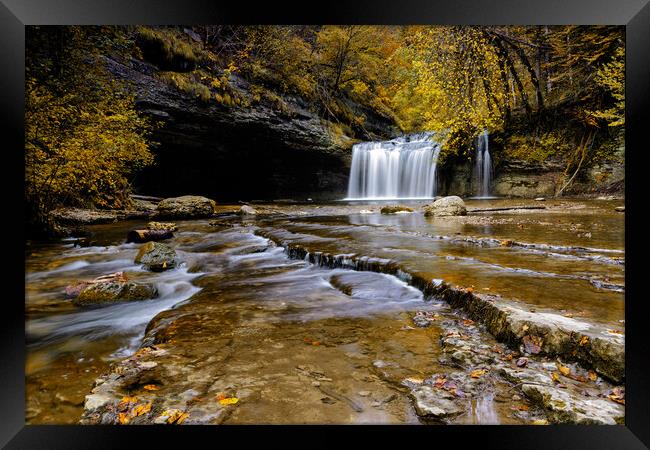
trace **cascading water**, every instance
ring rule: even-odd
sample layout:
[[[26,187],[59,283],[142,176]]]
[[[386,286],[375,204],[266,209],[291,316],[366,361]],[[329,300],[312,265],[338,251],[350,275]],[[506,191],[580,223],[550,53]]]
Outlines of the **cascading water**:
[[[434,133],[420,133],[405,136],[388,141],[359,143],[353,146],[352,160],[347,200],[420,199],[427,199],[435,196],[436,186],[436,165],[440,150],[440,145],[432,139]]]
[[[484,129],[484,132],[478,136],[476,158],[476,162],[474,172],[474,176],[476,188],[476,195],[479,197],[489,197],[492,178],[492,164],[489,149],[489,138],[488,131]]]

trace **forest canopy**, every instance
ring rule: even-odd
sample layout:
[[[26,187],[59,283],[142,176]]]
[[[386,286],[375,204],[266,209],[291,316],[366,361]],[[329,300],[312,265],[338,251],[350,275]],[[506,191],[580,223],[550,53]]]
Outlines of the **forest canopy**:
[[[242,109],[264,101],[286,111],[285,94],[299,97],[321,116],[334,134],[358,140],[372,139],[365,110],[394,122],[402,132],[433,131],[443,132],[448,140],[442,157],[471,158],[470,140],[485,128],[501,137],[504,154],[533,159],[556,157],[565,162],[568,175],[580,169],[590,159],[605,157],[613,150],[592,144],[619,135],[624,126],[624,29],[618,26],[240,26],[215,25],[187,27],[81,27],[27,27],[26,82],[26,198],[31,222],[43,224],[49,211],[63,205],[121,208],[129,203],[130,179],[135,171],[154,162],[152,132],[154,124],[139,114],[128,82],[112,75],[106,68],[107,59],[146,59],[159,68],[157,76],[201,102]],[[235,76],[244,78],[250,85],[249,95],[242,95],[230,83]],[[571,131],[568,135],[553,129],[558,122]]]

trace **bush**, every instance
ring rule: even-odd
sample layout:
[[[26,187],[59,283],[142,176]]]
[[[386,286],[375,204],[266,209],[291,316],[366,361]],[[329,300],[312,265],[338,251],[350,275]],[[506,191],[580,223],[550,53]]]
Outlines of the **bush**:
[[[169,70],[181,72],[189,72],[195,69],[200,59],[192,45],[185,39],[174,31],[170,29],[158,30],[146,27],[139,27],[136,41],[141,49],[145,59],[155,64],[162,70]]]

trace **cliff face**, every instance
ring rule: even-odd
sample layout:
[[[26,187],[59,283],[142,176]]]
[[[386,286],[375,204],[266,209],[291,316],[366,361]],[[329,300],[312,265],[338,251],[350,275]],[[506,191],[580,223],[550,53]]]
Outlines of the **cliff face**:
[[[553,197],[566,181],[564,174],[565,166],[559,163],[551,161],[546,161],[542,163],[518,160],[502,160],[494,169],[494,175],[491,194],[496,196],[530,198],[541,197]],[[622,194],[624,190],[625,169],[624,164],[624,144],[617,153],[617,159],[593,165],[579,175],[564,193],[566,195],[582,195],[612,193]],[[473,167],[470,162],[457,163],[441,168],[439,195],[457,195],[467,197],[476,195],[476,188],[473,183]]]
[[[355,139],[382,139],[398,133],[395,124],[366,110],[368,136],[352,137],[338,134],[301,98],[278,94],[286,106],[282,109],[261,102],[243,106],[235,105],[227,106],[214,102],[205,103],[178,89],[156,76],[159,68],[146,62],[132,58],[126,62],[107,60],[109,70],[118,78],[128,80],[135,87],[138,110],[162,123],[152,138],[160,144],[154,149],[156,163],[139,174],[133,184],[138,193],[162,196],[173,196],[189,193],[208,196],[217,200],[231,200],[293,198],[297,200],[341,198],[346,194],[352,144]],[[248,83],[243,78],[231,75],[230,85],[243,99],[251,96]]]

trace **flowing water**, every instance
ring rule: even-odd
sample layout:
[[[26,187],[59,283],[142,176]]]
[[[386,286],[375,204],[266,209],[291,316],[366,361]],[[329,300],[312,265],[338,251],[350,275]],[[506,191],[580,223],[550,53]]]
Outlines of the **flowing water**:
[[[423,199],[434,197],[436,192],[436,168],[440,147],[435,141],[433,133],[423,133],[397,138],[389,141],[360,143],[353,146],[352,160],[347,200],[371,200],[407,198],[412,199],[418,198]]]
[[[401,278],[352,266],[353,255],[370,269],[373,261],[391,260],[410,273],[422,273],[483,292],[494,293],[532,307],[624,331],[624,290],[623,215],[612,210],[621,202],[562,201],[548,211],[430,219],[420,214],[379,215],[379,204],[273,205],[275,215],[249,219],[225,216],[213,227],[206,220],[178,222],[179,230],[169,242],[184,260],[182,267],[162,273],[149,273],[133,263],[138,244],[123,244],[127,231],[143,223],[127,222],[89,227],[93,234],[91,247],[75,247],[71,240],[29,244],[26,253],[27,423],[77,423],[94,380],[113,364],[133,354],[144,343],[164,346],[169,353],[160,360],[157,396],[167,402],[185,402],[195,423],[420,423],[404,380],[463,376],[465,369],[449,364],[445,339],[459,330],[477,348],[493,349],[500,345],[486,331],[440,301],[428,298]],[[121,270],[134,280],[155,283],[161,295],[157,299],[92,308],[76,308],[62,295],[66,284]],[[466,399],[464,412],[450,423],[529,423],[534,407],[526,412],[503,379],[485,377]],[[233,391],[241,402],[227,413],[214,409],[214,394]],[[416,313],[439,317],[427,328],[413,326]],[[341,263],[332,269],[319,262],[320,254],[337,254]],[[467,207],[513,205],[513,200],[469,202]],[[307,249],[311,257],[301,257],[286,250],[292,244]],[[124,391],[123,395],[146,395]]]
[[[478,136],[477,141],[476,159],[474,171],[474,178],[476,189],[476,196],[480,198],[490,197],[490,191],[493,171],[491,157],[489,151],[489,135],[487,130],[486,130]]]

